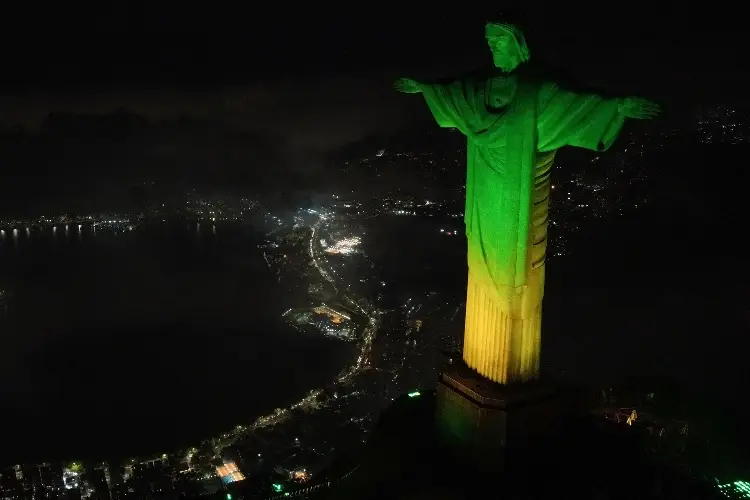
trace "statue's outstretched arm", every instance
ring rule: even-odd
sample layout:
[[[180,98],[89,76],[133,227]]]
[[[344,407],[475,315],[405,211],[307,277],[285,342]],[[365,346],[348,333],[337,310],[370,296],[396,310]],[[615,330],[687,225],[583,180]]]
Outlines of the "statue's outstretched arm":
[[[431,87],[440,86],[447,87],[464,81],[467,75],[462,75],[460,76],[452,76],[435,79],[418,81],[411,78],[399,78],[393,82],[393,88],[399,92],[410,94],[423,92],[426,87]]]
[[[595,93],[577,92],[562,88],[557,83],[545,83],[540,90],[538,100],[538,146],[540,151],[547,151],[566,146],[573,146],[598,151],[607,150],[618,137],[626,118],[649,119],[659,115],[660,109],[658,105],[646,99],[634,97],[616,98],[609,98]]]
[[[395,81],[393,85],[394,89],[402,93],[410,94],[419,93],[423,90],[421,89],[420,83],[415,80],[408,78],[400,78]]]
[[[661,112],[660,106],[656,103],[647,99],[638,97],[626,97],[618,99],[618,112],[627,118],[638,119],[652,119],[658,116]]]

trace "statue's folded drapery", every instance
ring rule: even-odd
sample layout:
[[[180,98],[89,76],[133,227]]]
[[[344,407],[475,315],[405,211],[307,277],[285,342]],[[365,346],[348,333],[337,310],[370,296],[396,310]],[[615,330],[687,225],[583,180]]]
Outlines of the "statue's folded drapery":
[[[464,349],[464,358],[468,365],[487,377],[501,383],[537,377],[539,369],[539,353],[550,176],[555,149],[568,145],[604,151],[614,142],[625,120],[618,112],[618,102],[595,95],[570,92],[550,83],[542,83],[508,75],[516,91],[508,105],[499,112],[488,109],[487,79],[467,78],[448,84],[421,85],[427,103],[440,127],[458,128],[467,138],[467,166],[465,219],[468,248],[469,281]]]

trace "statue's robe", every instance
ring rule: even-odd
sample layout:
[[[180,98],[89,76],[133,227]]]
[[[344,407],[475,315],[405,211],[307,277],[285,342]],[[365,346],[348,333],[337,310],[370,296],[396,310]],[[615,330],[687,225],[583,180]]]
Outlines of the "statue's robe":
[[[564,146],[576,146],[594,150],[605,150],[614,142],[624,122],[615,99],[567,91],[554,84],[517,75],[503,77],[513,90],[507,105],[499,110],[490,107],[488,77],[469,77],[446,83],[422,85],[424,97],[440,127],[457,128],[467,137],[467,168],[465,222],[468,245],[468,262],[469,272],[463,357],[468,366],[499,384],[538,378],[541,340],[541,320],[547,240],[548,206],[550,191],[550,175],[556,150]]]

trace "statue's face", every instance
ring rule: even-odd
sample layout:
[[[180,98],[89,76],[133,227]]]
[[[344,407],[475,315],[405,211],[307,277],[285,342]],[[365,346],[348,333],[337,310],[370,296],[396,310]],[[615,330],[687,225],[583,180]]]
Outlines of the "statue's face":
[[[510,33],[502,33],[491,37],[487,37],[487,41],[493,56],[493,62],[495,66],[505,72],[511,72],[522,63],[521,55],[517,46]]]

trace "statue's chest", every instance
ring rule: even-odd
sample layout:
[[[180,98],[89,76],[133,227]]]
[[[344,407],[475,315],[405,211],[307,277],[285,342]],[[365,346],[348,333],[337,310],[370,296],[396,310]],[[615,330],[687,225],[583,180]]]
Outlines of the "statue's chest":
[[[513,76],[509,77],[501,77],[489,78],[486,83],[484,88],[485,104],[488,110],[502,110],[508,106],[515,96],[517,88],[517,79]]]

